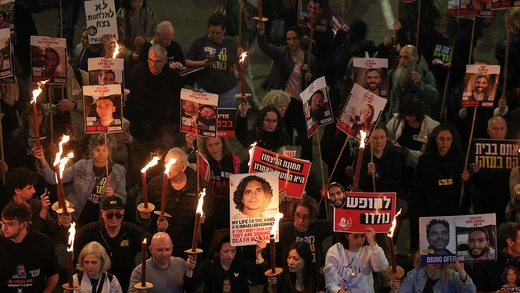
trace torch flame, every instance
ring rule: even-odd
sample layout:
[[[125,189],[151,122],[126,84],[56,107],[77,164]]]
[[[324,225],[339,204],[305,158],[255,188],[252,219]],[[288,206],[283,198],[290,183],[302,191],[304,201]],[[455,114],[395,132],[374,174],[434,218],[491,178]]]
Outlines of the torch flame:
[[[67,165],[68,160],[74,157],[74,155],[72,151],[59,161],[59,175],[61,179],[63,177],[63,173],[66,163]]]
[[[71,225],[68,231],[69,232],[69,236],[67,244],[68,244],[67,250],[68,252],[72,252],[73,251],[73,247],[75,235],[76,232],[75,227],[76,223],[71,223]]]
[[[365,140],[367,133],[365,131],[361,130],[360,133],[361,137],[360,144],[359,148],[365,149]]]
[[[278,228],[279,220],[285,216],[281,213],[277,213],[274,215],[275,221],[271,230],[270,235],[274,235],[276,236]]]
[[[70,136],[64,135],[63,136],[61,141],[59,144],[59,150],[57,154],[56,152],[56,157],[54,162],[53,165],[55,167],[60,163],[62,152],[63,154],[63,144],[67,143],[70,139]]]
[[[176,161],[176,159],[172,158],[170,158],[170,159],[166,165],[165,164],[165,169],[164,174],[168,175],[170,169],[172,165],[174,165]]]
[[[46,80],[44,81],[38,82],[38,89],[36,89],[32,91],[33,99],[32,98],[31,103],[35,103],[37,102],[37,98],[40,94],[42,91],[41,85],[42,86],[50,80]]]
[[[247,52],[243,52],[240,56],[240,58],[239,62],[242,63],[244,62],[246,57],[247,57]]]
[[[119,46],[117,42],[113,42],[115,43],[115,48],[113,53],[112,58],[116,58],[116,57],[119,53]]]
[[[144,237],[143,243],[146,244],[147,243],[147,239],[145,238]]]
[[[146,173],[146,172],[149,168],[158,164],[159,157],[158,156],[154,156],[152,160],[143,168],[141,169],[141,173]]]
[[[250,160],[249,164],[250,166],[253,159],[253,150],[254,146],[258,145],[257,144],[256,140],[254,143],[250,145],[251,147],[248,152],[249,154]]]
[[[392,220],[392,225],[389,232],[387,234],[390,239],[391,237],[392,239],[393,235],[397,222],[396,218],[401,214],[401,210],[403,209],[400,209],[395,215],[393,221]]]
[[[203,210],[202,209],[204,200],[203,199],[206,194],[205,190],[207,189],[205,187],[202,192],[201,191],[200,196],[198,200],[198,203],[196,211],[197,214],[203,214]]]

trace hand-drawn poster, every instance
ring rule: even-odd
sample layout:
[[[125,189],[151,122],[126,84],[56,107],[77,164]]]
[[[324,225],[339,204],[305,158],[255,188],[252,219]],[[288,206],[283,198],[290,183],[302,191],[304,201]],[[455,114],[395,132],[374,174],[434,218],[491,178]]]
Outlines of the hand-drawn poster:
[[[381,97],[386,98],[388,93],[388,59],[376,58],[353,58],[354,72],[354,82],[360,85],[364,88],[371,93]]]
[[[330,18],[330,13],[329,0],[300,0],[298,10],[298,25],[325,32],[327,30],[328,22]]]
[[[236,108],[219,108],[218,111],[217,132],[217,136],[222,137],[235,137],[235,128],[236,112],[237,112]]]
[[[464,80],[464,89],[461,106],[465,107],[472,106],[493,107],[493,105],[498,85],[498,80],[500,72],[500,65],[466,65],[466,72]]]
[[[475,215],[456,216],[455,220],[457,243],[457,250],[456,254],[460,261],[496,261],[498,253],[497,246],[497,231],[495,214],[479,214]]]
[[[86,133],[106,133],[122,132],[122,119],[123,115],[122,110],[122,97],[120,85],[114,84],[109,85],[101,85],[83,86],[85,123],[86,129]]]
[[[334,118],[332,112],[332,108],[325,78],[326,77],[321,77],[316,80],[300,94],[303,104],[304,115],[305,117],[308,137],[311,137],[317,131],[318,127],[329,124],[334,122]]]
[[[231,245],[237,246],[252,245],[256,244],[256,237],[261,237],[264,239],[268,239],[273,225],[275,221],[274,215],[278,213],[279,195],[279,175],[277,171],[248,174],[236,174],[230,175],[230,216],[231,238]],[[275,238],[278,239],[278,234]]]
[[[350,94],[347,102],[340,116],[337,126],[339,129],[348,135],[353,137],[358,140],[361,140],[360,130],[367,132],[367,141],[369,141],[371,133],[375,126],[386,104],[387,100],[371,93],[359,85],[355,83]]]
[[[366,232],[365,227],[372,227],[377,232],[389,232],[395,215],[396,197],[396,193],[375,193],[353,192],[346,192],[345,203],[344,208],[334,208],[334,232],[362,233]]]
[[[32,82],[35,83],[48,80],[47,84],[61,84],[65,85],[67,82],[67,59],[66,40],[63,38],[53,38],[37,36],[31,36],[31,50],[32,78]]]
[[[108,0],[91,0],[91,1],[84,1],[86,21],[88,33],[88,40],[90,44],[98,44],[102,42],[102,37],[106,37],[109,39],[118,39],[118,33],[116,11],[114,1]]]
[[[218,94],[196,92],[186,89],[181,89],[181,131],[187,133],[193,133],[208,137],[217,137],[217,114]]]

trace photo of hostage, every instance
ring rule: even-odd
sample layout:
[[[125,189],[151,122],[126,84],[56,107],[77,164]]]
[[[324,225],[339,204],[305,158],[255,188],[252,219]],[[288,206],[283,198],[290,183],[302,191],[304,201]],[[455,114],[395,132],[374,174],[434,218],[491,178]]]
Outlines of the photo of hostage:
[[[181,116],[190,118],[197,115],[197,109],[198,105],[195,103],[191,101],[187,100],[181,100],[181,108],[182,108],[181,112]]]
[[[380,70],[376,68],[371,68],[366,70],[365,75],[365,79],[366,85],[365,89],[371,93],[376,95],[381,96],[381,91],[379,90],[379,86],[382,80]]]
[[[482,260],[495,259],[496,254],[496,250],[490,244],[489,231],[483,227],[477,227],[470,230],[468,237],[467,244],[462,246],[457,250],[465,250],[469,253],[466,255],[459,256],[459,260]]]
[[[358,138],[360,139],[361,138],[360,133],[361,129],[367,132],[367,137],[369,136],[371,131],[374,127],[374,118],[377,119],[377,117],[374,117],[374,107],[370,104],[366,104],[363,108],[360,114],[361,115],[356,115],[355,118],[352,128],[354,132],[353,136]]]
[[[105,97],[94,97],[91,106],[95,106],[95,110],[97,118],[93,125],[96,126],[116,126],[121,125],[121,118],[118,109],[118,105],[122,104],[117,101],[121,98],[119,94],[116,94]],[[93,116],[91,112],[88,116]]]
[[[330,110],[328,107],[328,103],[327,105],[324,101],[324,94],[322,90],[316,90],[311,97],[308,102],[309,106],[309,108],[310,118],[315,121],[318,122],[323,119],[327,117],[325,116],[330,116]],[[326,115],[325,111],[328,111],[328,115]]]
[[[99,85],[105,85],[112,84],[116,84],[115,79],[115,74],[113,70],[109,69],[103,69],[98,72],[98,76],[97,80]]]
[[[273,190],[269,182],[263,178],[255,175],[245,177],[241,180],[233,194],[233,201],[235,204],[235,208],[241,212],[236,214],[232,218],[233,220],[240,219],[264,217],[263,213],[268,205],[269,205],[273,196]]]
[[[485,94],[486,89],[489,87],[489,78],[486,76],[480,75],[482,76],[477,76],[475,79],[474,86],[474,90],[472,91],[472,95],[470,96],[468,100],[487,101],[491,101],[493,100],[489,96]]]
[[[57,68],[60,64],[60,57],[58,51],[55,49],[49,47],[45,49],[44,60],[44,65],[41,72],[41,76],[42,80],[48,79],[52,79],[51,80],[52,83],[54,77],[60,77],[61,75]]]
[[[450,223],[443,219],[432,219],[428,224],[426,228],[426,238],[429,244],[428,249],[433,250],[433,254],[454,254],[447,249],[447,247],[450,241]]]
[[[200,130],[207,131],[216,131],[216,123],[217,114],[216,107],[208,105],[203,105],[198,108],[198,112],[195,120],[194,121],[194,127],[196,127]]]

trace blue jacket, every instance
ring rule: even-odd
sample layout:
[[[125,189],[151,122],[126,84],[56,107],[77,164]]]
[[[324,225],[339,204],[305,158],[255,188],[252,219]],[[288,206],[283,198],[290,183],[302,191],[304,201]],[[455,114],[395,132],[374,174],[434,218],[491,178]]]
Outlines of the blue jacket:
[[[466,281],[462,282],[458,273],[450,269],[446,278],[440,280],[434,285],[433,290],[434,293],[450,293],[454,292],[461,293],[476,293],[476,287],[468,274]],[[408,292],[413,293],[418,293],[422,292],[427,281],[426,268],[425,266],[421,266],[409,271],[407,275],[404,279],[399,290],[399,293],[404,293]],[[441,278],[441,270],[439,269],[434,277],[435,280]]]

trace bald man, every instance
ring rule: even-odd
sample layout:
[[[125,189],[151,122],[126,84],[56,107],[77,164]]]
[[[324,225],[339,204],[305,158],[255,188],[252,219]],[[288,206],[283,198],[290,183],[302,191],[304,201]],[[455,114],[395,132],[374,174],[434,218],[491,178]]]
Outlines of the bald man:
[[[145,293],[143,292],[152,293],[184,293],[184,286],[183,279],[186,272],[186,263],[182,258],[176,257],[172,257],[173,248],[174,246],[170,237],[167,233],[161,232],[157,232],[152,238],[149,250],[152,256],[146,262],[146,281],[153,283],[153,288],[146,290],[140,290],[135,288],[135,284],[141,284],[142,264],[138,265],[132,272],[128,293]]]
[[[174,41],[175,31],[173,25],[168,21],[163,21],[158,24],[154,38],[150,42],[143,45],[139,57],[139,61],[142,62],[148,58],[148,51],[151,46],[155,44],[159,44],[167,50],[168,63],[170,68],[181,69],[185,67],[185,58],[181,47],[178,43]]]

